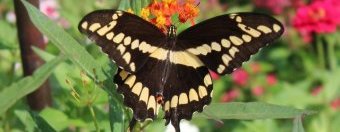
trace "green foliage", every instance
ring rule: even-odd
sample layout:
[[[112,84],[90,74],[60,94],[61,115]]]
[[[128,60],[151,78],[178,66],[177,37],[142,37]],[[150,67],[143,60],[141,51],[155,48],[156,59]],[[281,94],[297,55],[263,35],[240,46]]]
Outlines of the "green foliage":
[[[30,131],[28,132],[34,131],[37,126],[36,126],[35,122],[31,116],[29,112],[22,110],[15,110],[14,112],[16,116],[17,117],[18,117],[21,123],[24,124],[25,129],[23,130],[28,131]]]
[[[34,112],[30,112],[31,115],[33,119],[36,123],[38,127],[39,131],[54,132],[56,132],[56,130],[51,127],[48,123],[49,122],[47,122],[41,117],[36,113]]]
[[[110,68],[107,64],[103,65],[95,60],[80,44],[61,28],[54,23],[45,16],[38,10],[33,6],[25,1],[22,1],[26,8],[32,21],[42,33],[46,35],[59,49],[63,53],[74,63],[86,71],[87,74],[98,80],[95,81],[104,81],[105,85],[105,88],[111,88],[107,89],[110,97],[111,102],[110,109],[114,109],[114,115],[124,115],[120,99],[118,97],[120,96],[114,96],[115,92],[109,89],[115,87],[111,81],[112,75],[106,73],[111,73],[115,69]],[[111,126],[111,131],[123,131],[125,126],[123,125],[124,116],[110,116]],[[97,71],[94,73],[92,72]]]
[[[12,106],[19,100],[23,97],[37,89],[50,75],[53,71],[54,68],[61,62],[65,59],[63,55],[61,55],[53,60],[49,62],[48,62],[38,69],[36,70],[32,76],[28,76],[22,79],[15,83],[11,84],[11,86],[4,88],[0,93],[0,100],[2,100],[0,103],[0,114],[4,113],[6,111]]]
[[[56,109],[51,108],[47,108],[45,109],[39,113],[39,117],[43,119],[45,121],[43,122],[48,124],[40,124],[42,125],[40,126],[45,126],[45,125],[49,124],[54,125],[50,127],[54,128],[56,131],[60,131],[63,130],[68,127],[70,123],[66,114]],[[40,125],[37,122],[38,126]],[[33,116],[38,116],[36,115],[35,115]]]
[[[0,20],[0,29],[2,29],[2,31],[8,31],[6,32],[0,32],[0,49],[12,49],[12,50],[16,48],[14,44],[15,42],[16,44],[16,32],[15,28],[4,20],[2,20],[4,19]]]
[[[93,69],[98,68],[96,67],[101,67],[96,61],[80,44],[61,28],[55,24],[52,20],[50,20],[44,15],[36,8],[27,2],[23,0],[22,0],[27,10],[32,21],[42,33],[48,37],[69,59],[77,65],[83,69],[90,75],[94,77]],[[100,81],[106,80],[105,79],[105,75],[99,73],[103,73],[102,72],[98,72],[100,76]],[[96,70],[101,71],[101,68]]]

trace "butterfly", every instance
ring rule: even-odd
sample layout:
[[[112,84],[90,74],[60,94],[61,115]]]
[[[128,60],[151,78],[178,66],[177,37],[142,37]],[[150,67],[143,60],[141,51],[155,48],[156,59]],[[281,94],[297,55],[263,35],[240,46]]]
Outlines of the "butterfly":
[[[143,121],[156,118],[160,108],[165,112],[164,118],[167,125],[171,122],[177,132],[180,132],[179,123],[181,119],[185,119],[190,120],[194,112],[202,112],[203,108],[210,103],[213,93],[213,82],[208,70],[213,71],[220,75],[230,74],[239,67],[261,48],[267,45],[281,36],[284,31],[282,24],[277,20],[267,15],[254,13],[239,13],[222,15],[206,20],[187,29],[177,35],[175,26],[170,26],[166,34],[152,24],[137,16],[124,11],[114,10],[97,10],[85,16],[79,23],[79,30],[98,44],[101,48],[118,67],[118,71],[114,78],[114,83],[116,84],[118,92],[122,93],[125,105],[133,110],[133,118],[130,123],[130,129],[132,129],[136,121]]]

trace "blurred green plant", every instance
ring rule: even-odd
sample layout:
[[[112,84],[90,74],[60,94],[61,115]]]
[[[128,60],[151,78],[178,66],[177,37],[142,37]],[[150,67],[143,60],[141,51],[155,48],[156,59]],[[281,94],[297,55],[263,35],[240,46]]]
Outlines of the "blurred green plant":
[[[29,76],[22,79],[17,82],[14,83],[10,86],[3,89],[0,93],[0,99],[2,100],[0,103],[0,114],[4,113],[20,99],[37,89],[51,74],[52,73],[54,68],[60,63],[65,60],[65,57],[62,55],[47,63],[37,70],[36,70],[32,76]]]

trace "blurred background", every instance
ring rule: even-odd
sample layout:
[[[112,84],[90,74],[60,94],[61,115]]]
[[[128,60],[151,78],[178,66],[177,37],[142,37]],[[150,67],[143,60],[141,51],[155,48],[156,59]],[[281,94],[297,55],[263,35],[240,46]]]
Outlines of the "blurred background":
[[[193,24],[212,17],[233,12],[255,12],[268,14],[275,17],[284,24],[286,30],[282,37],[271,45],[263,49],[239,69],[229,75],[221,76],[212,73],[214,81],[214,93],[213,102],[253,102],[257,101],[289,106],[301,109],[311,109],[317,111],[316,115],[306,116],[303,120],[304,129],[309,132],[336,132],[340,130],[340,45],[340,0],[196,0],[199,15],[194,19]],[[39,114],[57,131],[94,131],[93,118],[89,113],[93,110],[96,114],[96,121],[103,131],[109,131],[108,107],[109,103],[105,92],[96,86],[93,81],[83,74],[81,69],[70,62],[66,62],[56,68],[46,84],[50,91],[47,95],[51,99],[46,103],[51,107],[34,107],[26,98],[22,99],[0,116],[0,132],[6,131],[34,131],[33,121],[28,119],[27,110],[32,109],[42,110]],[[40,0],[40,10],[51,19],[57,23],[75,38],[97,59],[105,59],[95,45],[78,32],[77,26],[82,17],[93,10],[104,9],[115,9],[119,7],[134,12],[128,7],[133,5],[126,4],[122,6],[120,0]],[[23,78],[27,74],[23,72],[24,67],[21,56],[28,54],[20,50],[17,28],[18,18],[14,9],[14,0],[0,0],[0,90]],[[194,118],[191,122],[183,122],[184,131],[201,132],[215,131],[228,132],[286,132],[292,130],[292,119],[278,120],[223,120],[225,124],[212,120]],[[164,125],[164,121],[160,118],[152,123],[145,125],[144,131],[172,131]],[[48,37],[43,37],[41,46],[50,54],[57,55],[60,51],[49,41]],[[192,21],[179,25],[179,30],[183,30],[192,24]],[[88,109],[88,101],[90,101],[92,109]],[[34,59],[29,61],[34,63]]]

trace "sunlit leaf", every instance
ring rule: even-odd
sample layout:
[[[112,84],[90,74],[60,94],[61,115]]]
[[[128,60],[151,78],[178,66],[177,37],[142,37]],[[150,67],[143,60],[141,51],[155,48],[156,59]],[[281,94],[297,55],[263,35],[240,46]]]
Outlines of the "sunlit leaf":
[[[31,115],[37,125],[39,130],[43,132],[56,132],[56,130],[47,123],[43,118],[39,116],[40,115],[34,112],[30,112]]]
[[[21,122],[23,125],[24,123],[25,129],[25,131],[31,132],[34,131],[34,128],[37,127],[34,121],[29,112],[22,110],[15,110],[14,112],[15,114]]]
[[[56,130],[59,131],[63,130],[68,127],[69,123],[68,120],[68,116],[61,111],[53,108],[45,108],[39,113],[40,117],[41,117],[52,127]]]

